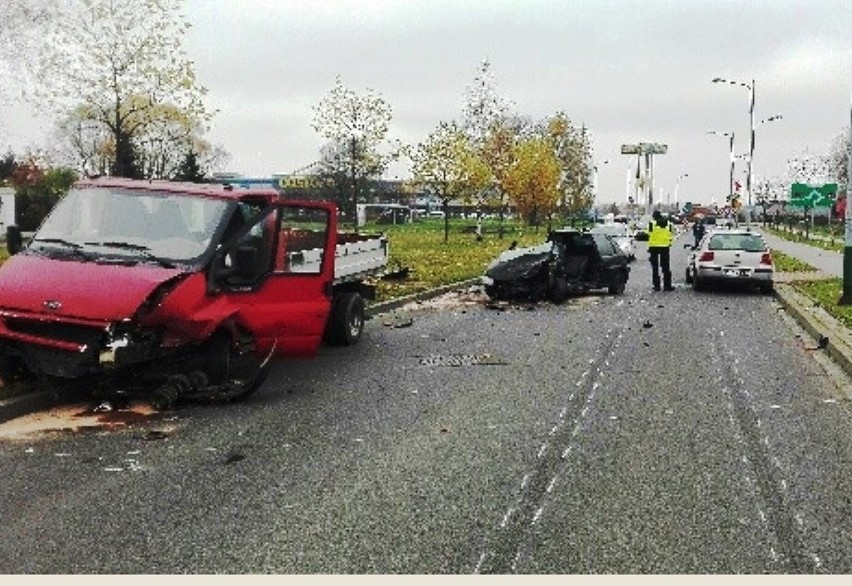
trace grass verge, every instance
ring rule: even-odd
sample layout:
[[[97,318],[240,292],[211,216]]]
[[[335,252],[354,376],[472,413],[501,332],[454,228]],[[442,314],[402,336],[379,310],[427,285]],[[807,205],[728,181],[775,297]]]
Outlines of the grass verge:
[[[817,305],[821,307],[846,327],[852,327],[852,306],[841,306],[837,304],[842,294],[843,288],[843,281],[839,278],[832,278],[832,279],[805,281],[798,281],[791,283],[794,288],[809,298]]]
[[[410,273],[406,280],[377,280],[377,301],[384,301],[432,289],[441,286],[482,276],[491,261],[514,242],[520,247],[543,243],[547,236],[547,229],[543,227],[537,230],[513,223],[506,223],[502,240],[498,235],[496,225],[488,225],[481,241],[477,241],[475,235],[467,232],[472,222],[451,221],[448,241],[444,242],[443,220],[437,220],[397,226],[378,226],[388,237],[390,253],[390,267],[409,267]]]
[[[791,273],[796,272],[814,272],[818,270],[811,265],[777,250],[772,250],[772,256],[774,267],[777,272]]]
[[[806,238],[803,234],[766,227],[763,230],[785,240],[806,244],[826,250],[837,252],[842,252],[844,248],[844,239],[834,240],[828,240],[824,238],[812,237]]]

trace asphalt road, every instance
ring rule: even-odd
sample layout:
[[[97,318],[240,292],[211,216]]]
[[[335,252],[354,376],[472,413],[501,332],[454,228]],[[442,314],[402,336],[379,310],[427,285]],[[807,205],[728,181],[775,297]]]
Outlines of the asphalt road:
[[[19,436],[0,425],[0,573],[454,573],[644,573],[849,573],[852,568],[852,421],[842,375],[822,360],[771,296],[735,291],[696,293],[682,284],[684,250],[674,248],[675,292],[653,292],[642,244],[624,296],[592,295],[561,305],[487,307],[476,295],[457,295],[371,319],[361,344],[352,348],[324,348],[317,359],[277,363],[268,383],[247,402],[225,406],[184,406],[123,427]]]

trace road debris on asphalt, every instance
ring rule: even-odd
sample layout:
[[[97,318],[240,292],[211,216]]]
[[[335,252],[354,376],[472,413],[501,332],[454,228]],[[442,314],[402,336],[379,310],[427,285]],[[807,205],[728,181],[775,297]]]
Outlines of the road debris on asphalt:
[[[428,366],[449,366],[451,367],[477,365],[507,365],[506,361],[495,357],[488,353],[478,355],[462,354],[442,356],[437,355],[420,358],[420,364]]]
[[[29,440],[53,433],[76,433],[86,431],[111,431],[131,428],[134,424],[146,422],[159,413],[146,402],[132,403],[125,409],[104,410],[100,404],[94,408],[85,405],[77,404],[59,406],[48,410],[29,414],[0,424],[0,439],[18,440],[25,439]]]

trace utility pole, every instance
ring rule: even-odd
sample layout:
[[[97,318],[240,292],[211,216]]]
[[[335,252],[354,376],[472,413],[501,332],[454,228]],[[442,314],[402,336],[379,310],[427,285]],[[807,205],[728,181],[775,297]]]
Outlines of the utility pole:
[[[750,143],[746,182],[747,205],[746,214],[746,227],[750,229],[751,220],[752,198],[752,185],[753,163],[753,158],[755,146],[755,121],[754,117],[755,99],[755,81],[752,80],[750,88]]]
[[[840,305],[852,305],[852,204],[852,162],[852,102],[850,105],[850,129],[849,142],[847,146],[847,175],[845,209],[844,220],[845,230],[843,264],[843,284],[842,295],[838,303]]]

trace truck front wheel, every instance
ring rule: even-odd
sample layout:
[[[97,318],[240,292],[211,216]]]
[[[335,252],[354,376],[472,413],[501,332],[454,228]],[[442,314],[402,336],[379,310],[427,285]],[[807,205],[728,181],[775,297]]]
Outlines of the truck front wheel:
[[[334,300],[329,328],[327,334],[327,340],[330,344],[342,346],[356,345],[362,335],[365,318],[365,303],[360,294],[351,292],[341,294]]]
[[[229,400],[237,400],[248,396],[260,387],[265,380],[268,373],[269,360],[250,352],[239,352],[235,349],[230,335],[226,332],[220,331],[211,338],[207,348],[207,364],[206,373],[210,384],[214,387],[230,387],[221,393]]]

